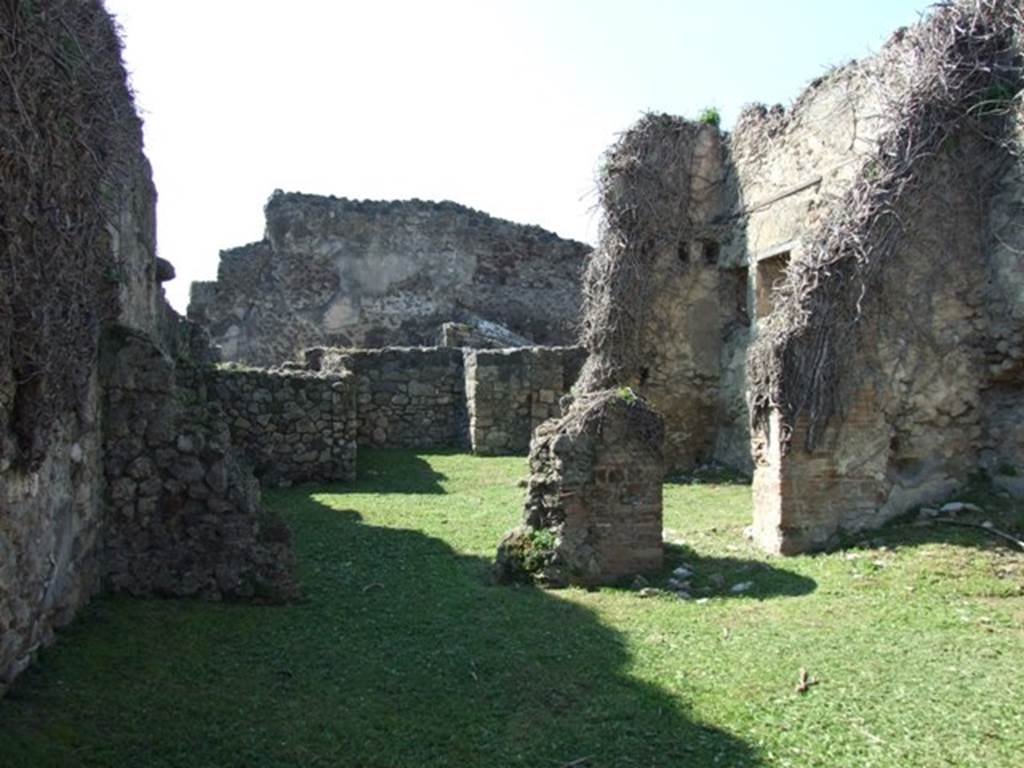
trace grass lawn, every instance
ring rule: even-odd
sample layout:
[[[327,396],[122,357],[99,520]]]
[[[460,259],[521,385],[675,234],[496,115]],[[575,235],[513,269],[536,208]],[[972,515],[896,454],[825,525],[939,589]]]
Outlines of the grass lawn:
[[[972,528],[893,526],[832,554],[781,559],[763,556],[741,537],[750,516],[750,489],[746,485],[669,483],[666,487],[667,570],[683,562],[695,570],[703,599],[684,601],[668,594],[644,599],[627,589],[545,591],[488,584],[489,563],[500,535],[519,520],[525,459],[484,459],[450,454],[368,453],[361,457],[361,480],[352,486],[302,487],[267,493],[264,500],[283,514],[294,531],[305,601],[277,607],[103,597],[95,601],[0,702],[0,767],[85,766],[358,766],[369,768],[510,766],[616,768],[639,766],[1024,766],[1024,555]],[[976,498],[999,528],[1024,530],[1024,508],[983,492]],[[801,666],[818,682],[801,695],[794,690]],[[755,585],[742,595],[729,590],[742,580]]]

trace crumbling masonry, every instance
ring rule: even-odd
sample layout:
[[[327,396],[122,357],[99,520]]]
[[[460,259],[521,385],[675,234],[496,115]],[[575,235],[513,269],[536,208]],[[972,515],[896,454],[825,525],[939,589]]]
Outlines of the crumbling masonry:
[[[538,429],[531,447],[531,475],[522,524],[500,544],[496,566],[499,577],[589,582],[628,574],[613,557],[603,567],[593,555],[606,543],[628,541],[652,520],[653,481],[660,483],[660,451],[640,448],[654,431],[649,418],[633,449],[659,478],[595,470],[595,456],[613,455],[625,439],[609,406],[664,416],[664,461],[673,469],[711,461],[754,470],[754,538],[770,552],[792,553],[829,546],[845,531],[873,528],[916,506],[944,498],[980,469],[997,478],[1024,466],[1024,102],[1022,87],[1024,17],[1018,3],[982,0],[940,6],[919,26],[898,31],[877,56],[833,71],[810,86],[789,111],[753,106],[743,112],[733,133],[666,115],[646,115],[607,152],[599,182],[605,228],[585,272],[583,341],[589,354],[566,414]],[[634,500],[597,524],[608,498]],[[609,430],[573,427],[584,418]]]
[[[216,392],[204,334],[175,314],[164,301],[159,283],[173,276],[173,267],[155,256],[155,193],[142,147],[141,127],[125,82],[117,34],[99,0],[45,0],[37,3],[0,3],[0,57],[5,63],[6,84],[0,91],[1,198],[0,215],[0,693],[96,592],[103,588],[141,595],[191,595],[213,599],[287,600],[297,595],[287,529],[260,506],[258,485],[244,452],[234,443]]]
[[[524,452],[533,430],[524,521],[499,547],[498,576],[558,583],[604,583],[661,565],[661,487],[665,471],[712,461],[754,471],[754,537],[767,549],[785,554],[831,545],[840,533],[877,526],[910,508],[945,497],[979,469],[1004,480],[1024,469],[1024,104],[1021,94],[1024,21],[1018,2],[987,0],[941,5],[919,26],[899,31],[876,57],[834,70],[811,85],[790,109],[749,107],[732,133],[665,115],[646,115],[608,151],[598,185],[605,222],[597,251],[450,203],[374,203],[276,193],[268,203],[266,239],[223,255],[218,283],[196,285],[189,314],[212,330],[227,359],[275,367],[216,366],[205,330],[170,311],[159,288],[174,268],[155,256],[154,190],[113,27],[99,0],[41,0],[0,5],[0,49],[10,86],[1,89],[0,260],[0,692],[96,591],[284,601],[297,595],[287,530],[259,505],[260,483],[353,479],[358,443],[387,447],[467,447],[484,454]],[[585,364],[579,347],[531,345],[573,344],[581,306]],[[439,347],[356,348],[439,342]],[[302,363],[280,364],[313,344]]]
[[[584,341],[590,352],[577,392],[629,385],[665,417],[666,461],[678,469],[709,461],[754,469],[755,537],[767,550],[788,553],[830,545],[839,532],[875,527],[909,509],[947,496],[979,468],[995,476],[1024,466],[1024,244],[1021,67],[1022,16],[1016,3],[985,0],[941,7],[917,27],[898,31],[877,56],[839,68],[812,84],[790,109],[749,107],[731,134],[666,115],[647,115],[608,151],[600,186],[605,213],[605,233],[586,270]]]
[[[540,228],[501,220],[452,202],[400,201],[358,201],[304,194],[275,192],[266,205],[266,232],[262,241],[222,252],[216,282],[193,282],[188,315],[208,328],[224,360],[268,367],[297,357],[303,349],[316,346],[375,348],[379,347],[433,345],[482,347],[573,344],[581,305],[580,276],[589,246],[560,238]]]

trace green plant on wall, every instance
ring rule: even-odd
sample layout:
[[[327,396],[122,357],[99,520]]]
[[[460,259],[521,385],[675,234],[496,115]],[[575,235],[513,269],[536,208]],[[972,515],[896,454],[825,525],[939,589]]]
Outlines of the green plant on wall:
[[[710,106],[703,109],[700,113],[697,119],[698,124],[710,125],[715,127],[719,127],[721,122],[721,116],[719,111],[715,106]]]
[[[997,79],[984,91],[980,100],[969,110],[980,116],[996,115],[1006,113],[1012,106],[1013,101],[1020,95],[1020,90],[1007,81]]]
[[[555,534],[550,529],[537,529],[529,532],[526,545],[523,552],[523,568],[529,573],[534,573],[542,570],[552,557],[556,542]]]

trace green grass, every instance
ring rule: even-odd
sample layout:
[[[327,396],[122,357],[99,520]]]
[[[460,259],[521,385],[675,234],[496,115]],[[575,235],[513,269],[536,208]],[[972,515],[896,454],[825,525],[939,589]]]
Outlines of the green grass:
[[[694,568],[701,602],[666,595],[645,599],[626,589],[545,591],[489,585],[488,572],[496,541],[519,517],[525,460],[378,452],[361,457],[361,480],[353,486],[290,489],[265,495],[293,528],[306,599],[297,605],[269,607],[104,597],[95,601],[0,702],[0,766],[352,766],[401,768],[427,766],[559,766],[590,755],[588,766],[1018,766],[1024,753],[1024,558],[978,530],[892,526],[833,554],[783,559],[764,557],[741,537],[750,515],[750,489],[743,484],[669,483],[665,491],[669,570],[683,561]],[[1021,508],[1001,498],[976,496],[999,527],[1022,529]],[[801,666],[819,682],[802,695],[793,691]],[[742,596],[728,590],[742,580],[756,585]]]

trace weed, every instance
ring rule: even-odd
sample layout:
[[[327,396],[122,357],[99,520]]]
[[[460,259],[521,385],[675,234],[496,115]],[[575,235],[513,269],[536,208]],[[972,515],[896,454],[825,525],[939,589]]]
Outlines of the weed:
[[[631,387],[625,386],[621,386],[616,391],[617,396],[628,405],[632,406],[637,402],[638,398],[635,392]]]
[[[698,116],[697,122],[701,124],[708,125],[716,127],[720,127],[721,117],[719,110],[715,106],[710,106],[703,109]]]

